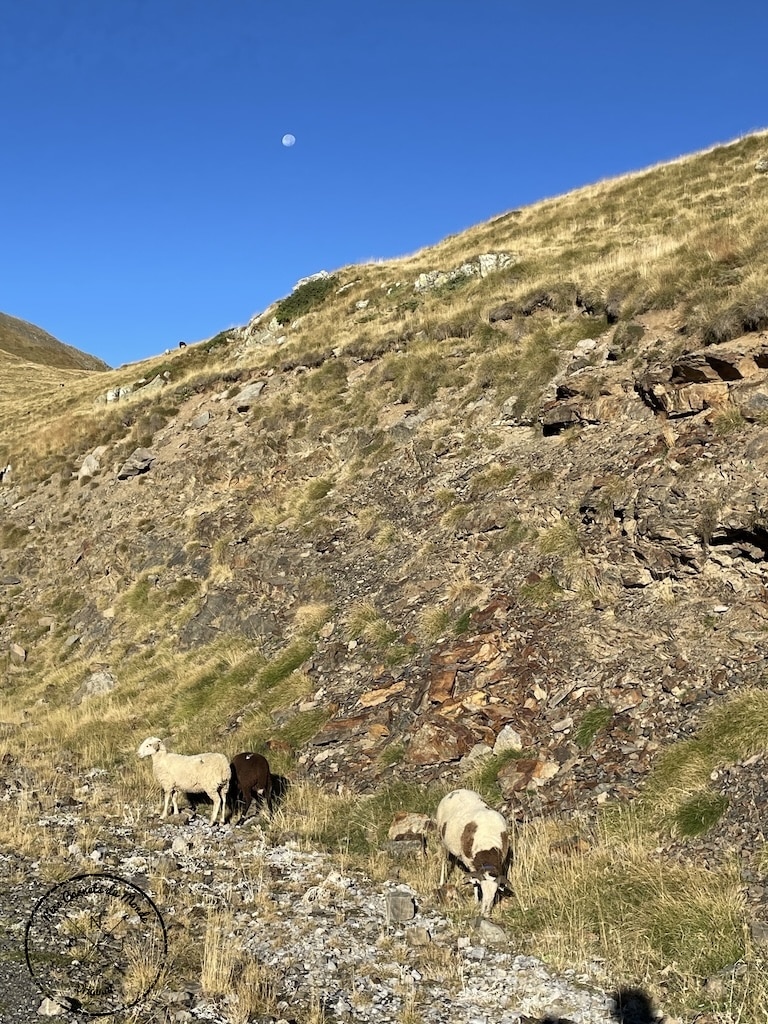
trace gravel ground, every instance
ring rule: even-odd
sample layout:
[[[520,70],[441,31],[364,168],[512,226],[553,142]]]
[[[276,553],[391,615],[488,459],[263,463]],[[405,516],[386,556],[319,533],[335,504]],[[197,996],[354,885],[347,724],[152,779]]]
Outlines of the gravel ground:
[[[4,885],[0,899],[0,1021],[4,1024],[27,1024],[31,1021],[40,1021],[37,1011],[42,1001],[41,994],[34,985],[27,967],[24,950],[24,934],[28,917],[39,895],[39,887],[31,882]],[[9,862],[8,858],[2,858],[7,866]]]
[[[73,842],[80,812],[74,811],[42,820],[39,826],[60,835],[61,864],[42,866],[7,852],[0,859],[0,1020],[5,1024],[38,1021],[42,997],[31,981],[24,957],[24,931],[35,902],[54,885],[45,878],[73,876],[87,870],[114,874],[138,884],[157,902],[167,926],[170,956],[202,947],[211,910],[228,914],[226,942],[234,944],[242,962],[257,962],[274,984],[274,998],[268,1011],[251,1018],[259,1024],[306,1020],[310,1007],[322,1007],[328,1024],[400,1024],[405,1019],[431,1024],[520,1024],[567,1021],[577,1024],[616,1024],[612,1001],[591,979],[573,972],[557,977],[539,961],[516,952],[496,924],[486,921],[478,931],[470,919],[462,933],[444,916],[433,894],[415,892],[395,881],[379,883],[346,868],[337,859],[290,842],[271,846],[258,826],[210,828],[205,819],[154,824],[137,835],[132,826],[100,823],[98,843],[88,850]],[[231,993],[213,997],[202,992],[199,971],[181,969],[143,1004],[140,1019],[171,1024],[231,1024],[236,1006]],[[152,890],[159,869],[165,880],[160,892]],[[402,921],[392,908],[406,906]],[[78,1019],[67,1013],[58,1019]]]
[[[27,1024],[31,1021],[40,1019],[37,1015],[37,1010],[41,1003],[40,994],[33,985],[25,964],[22,950],[14,943],[2,938],[0,942],[0,1019],[5,1024]]]

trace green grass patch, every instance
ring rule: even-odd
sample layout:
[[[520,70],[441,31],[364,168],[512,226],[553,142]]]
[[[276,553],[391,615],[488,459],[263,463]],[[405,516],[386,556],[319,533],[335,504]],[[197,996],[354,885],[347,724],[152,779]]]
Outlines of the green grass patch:
[[[608,706],[598,705],[585,713],[574,734],[574,740],[578,746],[585,750],[591,746],[597,735],[609,726],[613,718],[613,712]]]
[[[642,800],[642,809],[657,826],[676,826],[679,810],[690,803],[689,818],[694,818],[697,806],[702,815],[712,771],[725,764],[736,763],[768,748],[768,690],[749,689],[723,702],[708,714],[695,737],[677,743],[661,755],[647,781]],[[704,797],[704,802],[696,805],[689,802]]]
[[[323,478],[316,478],[309,483],[305,491],[305,496],[308,501],[315,502],[324,498],[334,488],[334,480]]]
[[[498,803],[502,798],[502,794],[498,784],[498,775],[506,765],[513,761],[532,756],[529,752],[513,750],[508,750],[498,755],[490,755],[481,762],[471,775],[472,787],[491,805]]]
[[[304,376],[302,380],[302,389],[306,394],[315,396],[327,404],[328,403],[337,401],[347,388],[347,366],[345,360],[330,356],[317,370]]]
[[[405,751],[405,747],[403,743],[393,743],[388,745],[378,758],[378,764],[383,768],[390,767],[401,763],[404,757]]]
[[[503,529],[492,534],[490,546],[492,551],[496,553],[513,549],[526,540],[531,539],[535,536],[535,529],[526,525],[518,517],[511,517]]]
[[[4,523],[0,525],[0,549],[12,549],[21,546],[30,536],[29,530],[11,523]]]
[[[570,521],[563,519],[543,532],[538,539],[539,548],[543,554],[569,555],[580,550],[580,544],[576,528]]]
[[[742,906],[737,869],[717,873],[692,866],[678,866],[659,862],[640,849],[601,845],[581,856],[554,858],[545,852],[532,868],[529,864],[525,878],[513,870],[512,883],[518,899],[505,905],[504,924],[514,933],[555,948],[561,955],[579,945],[579,955],[604,958],[613,972],[646,970],[652,975],[672,968],[671,978],[683,987],[715,973],[739,960],[745,952]]]
[[[376,373],[378,381],[389,384],[395,401],[422,407],[430,403],[436,396],[441,387],[460,387],[464,384],[463,376],[455,362],[442,353],[437,343],[421,345],[406,352],[387,355],[382,361]]]
[[[434,789],[428,791],[417,785],[405,782],[394,782],[382,787],[374,795],[356,796],[334,802],[334,813],[312,823],[313,829],[310,838],[319,845],[329,850],[340,851],[358,856],[367,856],[380,850],[395,814],[400,811],[406,811],[433,814],[439,798]]]
[[[564,590],[554,575],[550,574],[544,577],[522,584],[519,590],[520,599],[541,608],[546,608],[557,602],[564,595]]]
[[[722,816],[728,805],[728,799],[720,794],[708,793],[699,793],[686,800],[677,810],[675,816],[676,831],[683,837],[694,837],[706,833]]]
[[[467,633],[470,627],[471,619],[472,615],[476,609],[472,606],[463,611],[456,619],[453,625],[452,632],[457,637]]]
[[[727,436],[744,430],[748,425],[747,421],[744,417],[739,409],[731,405],[727,405],[715,414],[712,419],[712,425],[716,434],[720,436]]]
[[[216,659],[186,685],[177,691],[176,708],[171,720],[174,725],[181,726],[194,720],[217,721],[221,724],[230,715],[251,698],[251,688],[264,666],[264,655],[259,651],[254,651],[239,659],[235,665],[230,665],[225,656]]]
[[[294,749],[298,749],[311,740],[320,730],[330,718],[330,714],[327,709],[317,708],[304,711],[299,711],[273,732],[274,739],[287,743]]]
[[[286,679],[308,659],[314,649],[314,643],[310,638],[302,637],[294,642],[284,651],[271,660],[266,666],[259,670],[255,682],[256,689],[271,689]]]
[[[509,484],[518,474],[517,468],[513,466],[506,466],[495,464],[475,474],[471,479],[469,487],[469,496],[472,501],[489,494],[501,490]]]

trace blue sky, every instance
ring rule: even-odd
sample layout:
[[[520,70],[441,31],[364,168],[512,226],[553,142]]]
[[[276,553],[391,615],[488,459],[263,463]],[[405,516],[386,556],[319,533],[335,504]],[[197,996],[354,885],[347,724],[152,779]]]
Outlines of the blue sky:
[[[0,0],[0,311],[31,321],[61,340],[116,366],[248,321],[306,275],[362,261],[405,255],[505,211],[768,127],[765,73],[759,50],[768,35],[768,4],[738,0],[725,4],[686,0],[646,3],[489,0],[65,0]],[[280,145],[287,131],[297,138],[293,148]]]

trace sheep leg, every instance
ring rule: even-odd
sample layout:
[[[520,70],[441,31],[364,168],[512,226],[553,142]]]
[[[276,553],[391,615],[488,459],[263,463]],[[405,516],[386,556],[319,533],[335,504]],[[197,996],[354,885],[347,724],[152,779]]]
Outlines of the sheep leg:
[[[266,808],[268,814],[271,816],[272,812],[272,802],[271,783],[269,779],[264,788],[258,791],[258,801],[261,809]]]
[[[441,866],[440,886],[444,885],[447,881],[454,868],[454,861],[450,853],[443,847],[443,854]]]
[[[168,818],[168,808],[171,802],[171,794],[169,790],[165,795],[165,799],[163,802],[163,811],[160,817],[163,818]]]
[[[242,803],[243,801],[243,809],[239,819],[239,823],[242,823],[244,820],[253,800],[253,795],[251,790],[247,794],[243,794]]]
[[[225,823],[226,804],[225,797],[224,788],[218,789],[213,792],[208,794],[213,802],[213,806],[210,823],[214,825],[221,811],[221,824]]]

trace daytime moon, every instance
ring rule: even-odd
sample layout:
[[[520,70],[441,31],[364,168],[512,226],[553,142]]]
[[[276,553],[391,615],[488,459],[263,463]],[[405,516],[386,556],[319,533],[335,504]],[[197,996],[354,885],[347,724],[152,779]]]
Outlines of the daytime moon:
[[[282,138],[282,142],[283,146],[288,147],[293,146],[296,141],[294,135],[290,134],[285,134]]]

